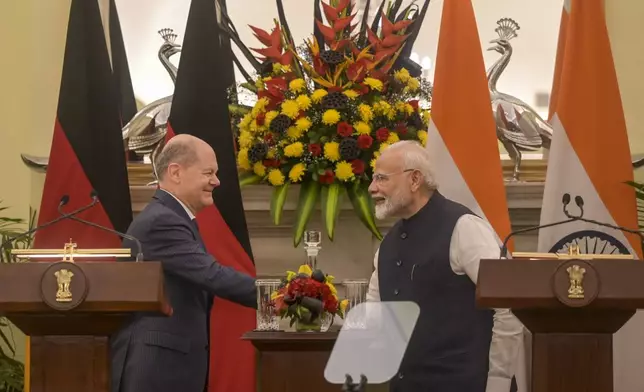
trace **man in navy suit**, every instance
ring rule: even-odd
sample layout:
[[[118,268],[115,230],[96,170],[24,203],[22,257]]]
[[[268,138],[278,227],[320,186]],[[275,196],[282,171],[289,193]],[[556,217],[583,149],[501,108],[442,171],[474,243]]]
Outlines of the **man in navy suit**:
[[[112,392],[203,392],[206,384],[208,368],[209,348],[208,318],[212,300],[215,295],[248,307],[256,307],[256,291],[254,278],[219,264],[206,250],[195,221],[197,212],[213,204],[212,190],[220,184],[217,176],[218,166],[215,152],[207,143],[195,137],[181,134],[171,139],[160,154],[156,163],[159,187],[150,203],[133,221],[127,233],[141,240],[145,260],[161,261],[163,267],[166,294],[174,313],[169,317],[138,314],[111,338]],[[126,241],[125,246],[135,248],[131,242]]]

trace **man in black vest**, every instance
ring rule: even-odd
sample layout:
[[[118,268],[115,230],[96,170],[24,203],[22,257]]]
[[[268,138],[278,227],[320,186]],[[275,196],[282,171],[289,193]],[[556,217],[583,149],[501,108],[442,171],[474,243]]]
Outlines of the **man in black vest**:
[[[493,310],[477,308],[475,301],[475,291],[480,259],[499,257],[499,240],[491,226],[463,205],[447,199],[439,193],[432,172],[428,151],[414,141],[402,141],[389,146],[377,160],[370,189],[378,219],[393,217],[400,218],[383,239],[374,261],[375,270],[369,284],[368,301],[413,301],[420,306],[420,314],[398,373],[390,382],[392,392],[509,392],[518,358],[518,351],[523,338],[523,326],[509,310]]]

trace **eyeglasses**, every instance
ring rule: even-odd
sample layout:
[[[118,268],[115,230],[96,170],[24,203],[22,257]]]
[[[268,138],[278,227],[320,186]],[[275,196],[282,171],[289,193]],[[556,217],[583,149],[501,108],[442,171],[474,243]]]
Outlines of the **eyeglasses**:
[[[404,173],[409,172],[415,171],[417,169],[407,169],[397,172],[384,174],[378,173],[374,173],[372,177],[373,181],[373,182],[380,183],[386,182],[391,176]]]

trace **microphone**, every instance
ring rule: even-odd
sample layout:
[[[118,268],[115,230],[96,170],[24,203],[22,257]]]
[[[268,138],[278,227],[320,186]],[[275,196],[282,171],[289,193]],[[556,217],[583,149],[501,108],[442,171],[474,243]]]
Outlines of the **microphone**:
[[[120,232],[98,224],[79,218],[75,216],[69,216],[70,219],[102,230],[116,235],[122,238],[128,239],[136,243],[138,252],[136,256],[136,262],[144,261],[143,260],[142,245],[138,239],[128,234]],[[89,195],[98,202],[98,194],[94,191]],[[65,204],[61,203],[58,208],[59,213],[64,215],[62,208]]]
[[[93,198],[92,202],[87,205],[77,209],[69,213],[64,214],[52,220],[16,236],[9,238],[0,245],[0,250],[4,249],[6,246],[14,241],[27,236],[35,232],[50,226],[63,220],[68,219],[82,212],[91,208],[98,203],[98,198]],[[69,195],[65,195],[61,197],[58,209],[60,209],[69,202]]]
[[[508,249],[507,248],[507,244],[512,237],[518,234],[537,230],[541,229],[560,225],[580,220],[582,220],[581,217],[575,216],[570,215],[567,210],[567,205],[571,202],[571,197],[569,193],[565,193],[562,198],[563,210],[568,219],[564,220],[543,225],[540,225],[522,229],[510,232],[505,238],[502,246],[500,252],[499,258],[506,258]],[[581,199],[578,195],[575,199],[576,204],[577,202],[577,198]],[[583,205],[583,198],[580,203]]]
[[[584,212],[584,199],[580,196],[575,196],[575,203],[580,210],[580,214],[576,216],[570,214],[564,207],[564,212],[567,217],[571,218],[588,223],[594,224],[600,226],[609,228],[637,235],[644,240],[644,235],[641,231],[637,230],[630,229],[625,227],[613,225],[586,218],[583,218]]]

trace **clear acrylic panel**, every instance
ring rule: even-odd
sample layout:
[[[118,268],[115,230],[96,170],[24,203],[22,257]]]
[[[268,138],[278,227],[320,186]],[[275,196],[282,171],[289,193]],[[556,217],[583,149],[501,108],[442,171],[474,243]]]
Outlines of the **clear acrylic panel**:
[[[281,279],[256,279],[257,293],[257,304],[258,304],[256,320],[256,330],[261,331],[275,331],[279,330],[279,317],[276,313],[271,298],[272,293],[277,290],[281,283]]]
[[[397,372],[420,312],[418,305],[412,302],[363,302],[348,312],[346,321],[353,322],[352,318],[358,316],[364,324],[364,328],[342,328],[336,341],[324,373],[326,381],[335,384],[344,384],[347,375],[351,376],[354,382],[358,382],[363,374],[369,384],[380,384],[389,381]]]

